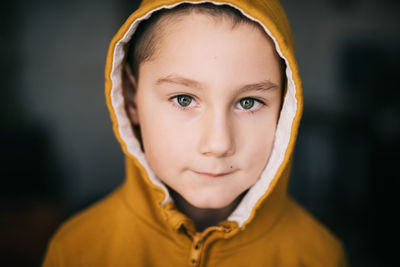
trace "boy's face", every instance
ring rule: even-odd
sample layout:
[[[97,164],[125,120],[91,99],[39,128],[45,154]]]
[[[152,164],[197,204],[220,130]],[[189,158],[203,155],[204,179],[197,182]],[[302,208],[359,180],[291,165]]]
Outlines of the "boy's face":
[[[282,81],[280,62],[271,40],[258,28],[247,24],[240,24],[232,29],[232,22],[224,20],[217,21],[205,15],[192,14],[166,26],[156,52],[151,60],[140,65],[135,101],[137,109],[131,113],[132,120],[140,125],[145,153],[151,167],[159,178],[192,205],[198,208],[225,208],[256,182],[267,163],[271,151],[281,103]]]

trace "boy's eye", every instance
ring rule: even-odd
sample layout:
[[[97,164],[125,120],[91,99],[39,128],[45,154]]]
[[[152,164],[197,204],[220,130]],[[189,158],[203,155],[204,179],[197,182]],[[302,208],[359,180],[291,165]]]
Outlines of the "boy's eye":
[[[240,105],[243,109],[248,110],[252,108],[253,108],[254,104],[255,104],[255,100],[251,98],[243,98],[245,99],[241,99],[239,102]]]
[[[177,98],[178,104],[184,107],[186,107],[190,105],[192,101],[192,98],[190,96],[184,95],[180,95],[182,96],[177,96]]]
[[[236,108],[246,111],[252,112],[256,111],[262,107],[262,105],[266,105],[264,102],[255,98],[249,97],[245,97],[247,98],[240,99],[238,103],[236,104]]]
[[[179,106],[184,107],[189,107],[192,103],[194,99],[191,96],[187,95],[179,95],[172,98]]]

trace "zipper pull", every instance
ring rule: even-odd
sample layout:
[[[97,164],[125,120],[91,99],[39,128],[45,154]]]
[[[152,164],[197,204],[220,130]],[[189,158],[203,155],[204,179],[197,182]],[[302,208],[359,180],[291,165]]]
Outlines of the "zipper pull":
[[[186,233],[192,240],[192,244],[189,261],[189,266],[198,266],[200,265],[201,257],[202,250],[204,249],[204,240],[213,232],[218,231],[226,233],[230,233],[231,229],[229,225],[225,226],[212,226],[206,229],[204,232],[200,233],[194,233],[189,231],[183,226],[182,228]]]
[[[200,262],[201,252],[202,252],[203,242],[202,235],[198,233],[196,233],[193,237],[192,246],[190,256],[190,266],[198,266]]]

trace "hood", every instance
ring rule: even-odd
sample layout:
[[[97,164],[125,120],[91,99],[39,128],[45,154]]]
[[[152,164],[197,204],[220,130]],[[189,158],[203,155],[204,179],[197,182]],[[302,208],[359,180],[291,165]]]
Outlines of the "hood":
[[[125,46],[130,40],[140,22],[147,19],[155,12],[160,9],[171,8],[183,3],[195,4],[208,2],[217,5],[228,5],[238,10],[249,19],[258,23],[273,40],[277,52],[286,64],[286,89],[270,158],[258,181],[251,187],[227,220],[243,229],[256,217],[263,218],[265,224],[273,222],[287,199],[287,189],[292,157],[302,111],[303,102],[301,81],[296,60],[294,54],[294,47],[290,27],[286,16],[279,2],[275,0],[254,0],[208,1],[144,0],[140,6],[126,21],[111,41],[108,52],[105,73],[105,94],[113,125],[114,132],[126,157],[126,178],[124,186],[128,202],[140,213],[158,218],[169,218],[176,226],[180,218],[185,218],[173,209],[173,201],[166,187],[155,174],[150,167],[133,130],[125,108],[122,84],[122,68],[125,57]]]

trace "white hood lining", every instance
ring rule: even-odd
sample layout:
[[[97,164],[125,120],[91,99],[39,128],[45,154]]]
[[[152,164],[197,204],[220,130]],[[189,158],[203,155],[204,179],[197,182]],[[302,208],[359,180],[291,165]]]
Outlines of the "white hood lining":
[[[137,27],[140,22],[149,18],[154,12],[165,8],[169,9],[184,3],[198,4],[203,3],[212,3],[216,5],[228,5],[238,10],[249,19],[258,23],[265,31],[274,42],[277,52],[285,61],[286,65],[287,87],[287,92],[283,104],[275,135],[275,138],[269,160],[259,179],[249,190],[238,206],[228,218],[229,221],[236,221],[240,227],[250,216],[253,208],[257,202],[266,192],[278,169],[282,163],[290,140],[292,125],[297,109],[296,90],[295,84],[293,80],[292,73],[288,60],[283,56],[280,48],[275,38],[267,28],[259,21],[248,15],[238,8],[229,3],[223,3],[208,1],[199,2],[184,1],[171,5],[166,5],[151,11],[144,16],[139,18],[133,22],[129,29],[125,34],[123,38],[116,43],[114,51],[114,58],[111,73],[112,86],[111,93],[111,102],[115,112],[118,123],[118,128],[121,138],[126,145],[128,153],[136,157],[146,170],[151,181],[156,185],[162,188],[166,196],[161,204],[164,205],[169,202],[173,202],[166,187],[149,166],[144,153],[142,151],[139,142],[133,132],[130,121],[126,112],[125,107],[122,86],[122,67],[125,55],[124,47],[130,40]]]

